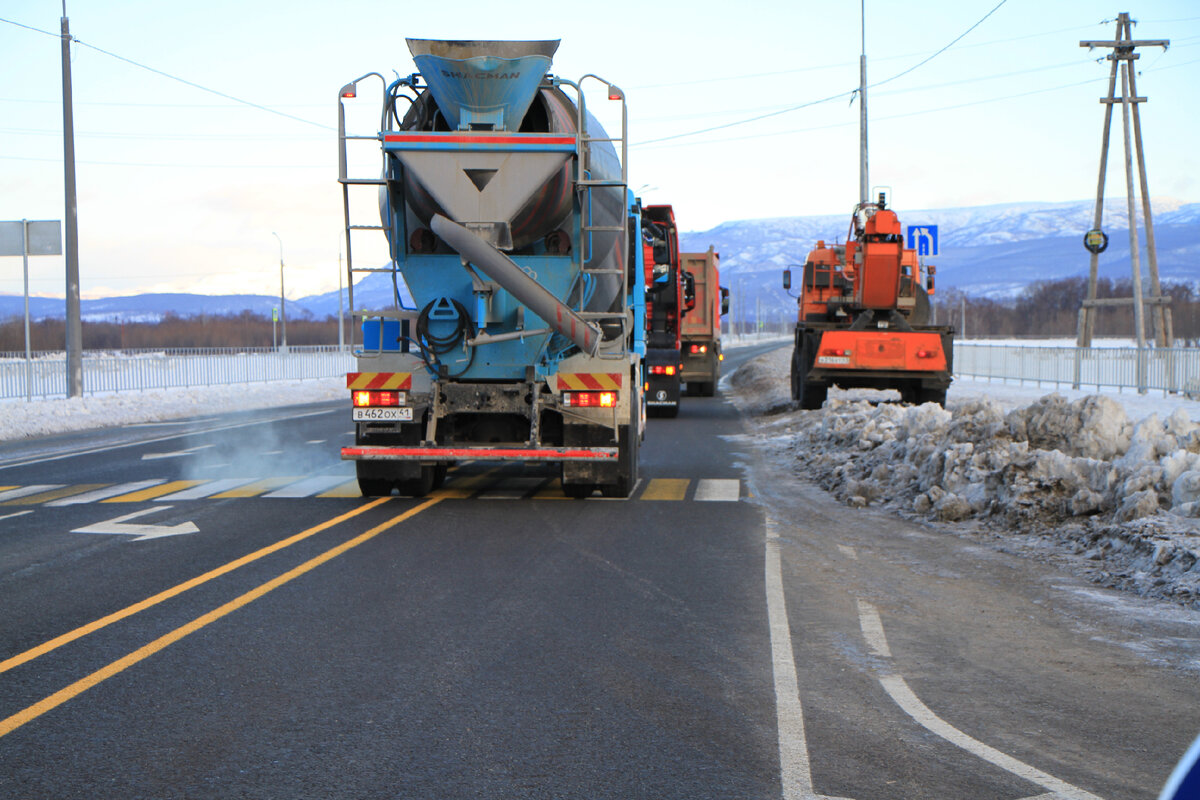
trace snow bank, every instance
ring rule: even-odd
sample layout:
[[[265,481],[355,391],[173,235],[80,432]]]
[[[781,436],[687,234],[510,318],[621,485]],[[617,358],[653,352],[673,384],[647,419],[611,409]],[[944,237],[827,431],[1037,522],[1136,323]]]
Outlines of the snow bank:
[[[907,406],[870,398],[871,392],[832,392],[822,410],[798,411],[788,398],[787,349],[763,356],[740,369],[731,381],[747,411],[768,416],[767,444],[794,459],[796,475],[814,481],[851,506],[882,505],[931,523],[1001,536],[1016,549],[1051,550],[1073,562],[1096,581],[1200,608],[1200,426],[1181,405],[1164,418],[1153,412],[1135,424],[1122,403],[1108,395],[1087,395],[1071,400],[1054,393],[1008,410],[985,395],[951,390],[946,410],[934,404]]]

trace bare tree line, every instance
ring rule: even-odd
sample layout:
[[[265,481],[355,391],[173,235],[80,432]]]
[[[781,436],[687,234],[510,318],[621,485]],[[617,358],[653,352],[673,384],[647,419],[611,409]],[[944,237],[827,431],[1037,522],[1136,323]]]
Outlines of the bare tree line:
[[[158,322],[83,321],[82,326],[84,350],[97,350],[203,348],[270,348],[281,336],[281,331],[269,317],[243,310],[240,314],[222,315],[202,315],[183,317],[168,313]],[[339,342],[337,317],[328,316],[323,319],[308,318],[288,319],[287,337],[289,346],[318,345],[335,345]],[[51,318],[32,322],[30,331],[31,349],[37,351],[62,351],[65,343],[65,320]],[[23,317],[11,317],[0,324],[0,352],[23,352],[25,345]],[[345,338],[349,341],[348,327]]]
[[[940,293],[935,301],[937,320],[940,324],[951,324],[962,333],[964,307],[967,338],[1075,338],[1080,306],[1087,293],[1087,278],[1074,277],[1059,280],[1039,282],[1026,287],[1014,300],[999,300],[969,296],[953,289]],[[1169,296],[1176,342],[1195,347],[1200,340],[1200,296],[1193,287],[1186,284],[1163,284],[1163,293]],[[1095,332],[1097,336],[1135,338],[1133,306],[1099,308]],[[1101,277],[1097,284],[1097,298],[1129,297],[1133,294],[1131,280],[1115,281]],[[1153,330],[1146,314],[1146,336],[1153,339]]]

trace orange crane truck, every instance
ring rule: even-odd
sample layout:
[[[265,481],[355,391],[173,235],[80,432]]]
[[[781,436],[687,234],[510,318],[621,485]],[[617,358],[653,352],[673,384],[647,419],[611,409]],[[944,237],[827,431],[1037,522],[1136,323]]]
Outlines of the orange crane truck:
[[[905,247],[897,214],[887,207],[883,192],[875,203],[861,202],[855,208],[845,244],[827,245],[823,240],[809,253],[803,268],[791,366],[791,395],[805,409],[822,407],[830,386],[899,390],[901,402],[917,404],[931,402],[943,405],[952,379],[953,327],[929,325],[934,266],[923,269],[915,251]],[[784,289],[791,290],[791,270],[784,270]]]

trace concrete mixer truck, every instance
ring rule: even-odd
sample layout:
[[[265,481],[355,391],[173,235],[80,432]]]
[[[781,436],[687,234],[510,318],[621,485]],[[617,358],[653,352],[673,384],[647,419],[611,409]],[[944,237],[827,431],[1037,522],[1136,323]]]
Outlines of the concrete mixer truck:
[[[354,345],[358,370],[347,375],[355,430],[355,445],[342,448],[342,458],[354,461],[363,495],[423,495],[441,484],[452,464],[470,460],[551,463],[567,496],[628,496],[638,479],[638,450],[644,431],[644,277],[638,205],[627,188],[625,100],[620,88],[591,74],[575,82],[548,74],[559,41],[453,41],[408,39],[417,72],[385,83],[380,131],[358,136],[346,133],[346,104],[373,72],[344,86],[339,95],[339,180],[343,189],[351,313],[362,338]],[[387,307],[355,308],[352,291],[357,278],[382,272],[396,288]],[[383,231],[390,252],[387,265],[360,267],[352,261],[351,234]],[[382,159],[381,175],[349,176],[347,146],[376,140]],[[621,131],[611,137],[588,111],[585,88],[619,104]],[[351,209],[352,190],[379,187],[380,224],[362,225]]]

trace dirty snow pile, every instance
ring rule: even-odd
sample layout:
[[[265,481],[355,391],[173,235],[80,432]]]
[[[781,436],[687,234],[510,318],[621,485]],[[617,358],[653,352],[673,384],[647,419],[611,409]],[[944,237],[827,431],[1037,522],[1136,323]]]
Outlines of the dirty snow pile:
[[[770,448],[787,451],[798,475],[814,481],[851,506],[882,505],[931,523],[1004,537],[1003,547],[1061,556],[1097,582],[1200,608],[1200,428],[1181,407],[1165,418],[1153,413],[1134,424],[1121,403],[1107,395],[1088,395],[1072,401],[1054,393],[1010,410],[983,394],[951,391],[946,410],[932,403],[914,407],[859,398],[871,392],[832,392],[822,410],[800,411],[789,401],[786,349],[757,359],[736,372],[731,383],[748,411],[768,416],[760,433]]]

